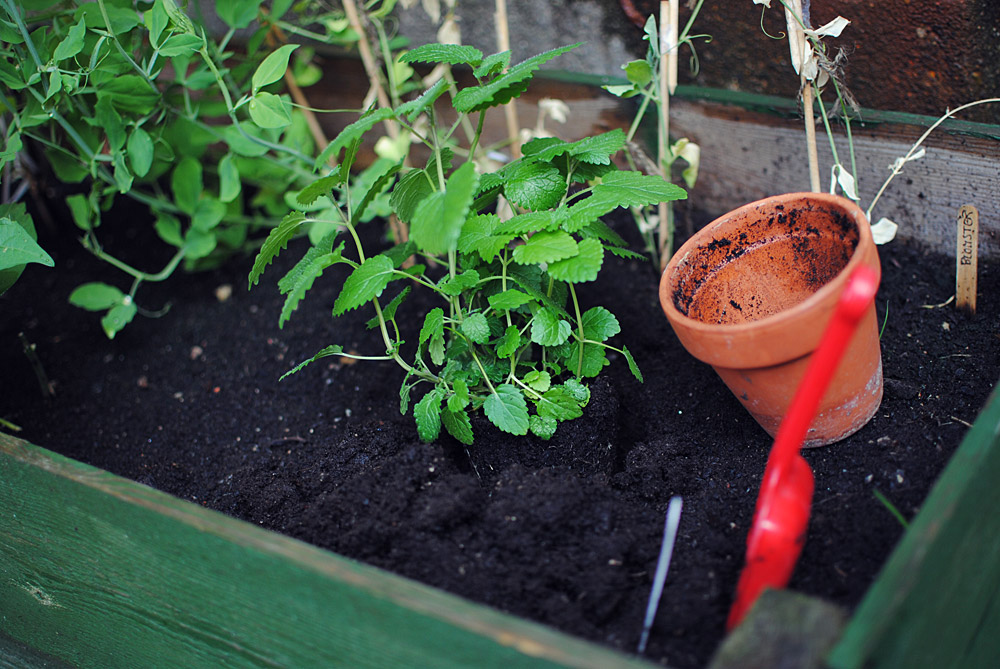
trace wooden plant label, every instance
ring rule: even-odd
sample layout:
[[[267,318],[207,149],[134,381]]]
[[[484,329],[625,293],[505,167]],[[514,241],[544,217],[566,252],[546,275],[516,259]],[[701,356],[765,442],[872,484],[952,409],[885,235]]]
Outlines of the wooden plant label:
[[[978,230],[978,211],[973,205],[963,205],[959,210],[957,225],[956,278],[956,307],[967,310],[974,314],[976,309]]]

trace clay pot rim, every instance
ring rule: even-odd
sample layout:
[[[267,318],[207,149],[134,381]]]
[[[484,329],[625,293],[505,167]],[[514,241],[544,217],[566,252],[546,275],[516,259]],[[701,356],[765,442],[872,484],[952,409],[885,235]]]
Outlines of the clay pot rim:
[[[851,200],[837,195],[809,192],[796,192],[772,196],[746,204],[721,216],[705,226],[690,238],[676,251],[661,276],[659,288],[660,303],[669,318],[674,324],[694,333],[713,335],[723,334],[736,335],[781,326],[788,322],[803,318],[805,314],[837,295],[848,275],[859,265],[865,262],[865,247],[875,247],[867,218],[859,206]],[[858,244],[844,268],[821,288],[805,300],[780,312],[755,321],[735,324],[708,323],[689,317],[676,308],[673,301],[670,277],[682,260],[717,228],[746,211],[766,205],[771,207],[805,199],[817,200],[825,204],[843,207],[857,226],[859,234]]]

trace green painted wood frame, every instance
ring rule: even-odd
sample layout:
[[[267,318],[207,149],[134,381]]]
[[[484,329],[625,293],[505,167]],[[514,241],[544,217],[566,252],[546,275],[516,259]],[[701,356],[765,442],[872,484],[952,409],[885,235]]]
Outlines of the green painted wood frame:
[[[0,433],[0,655],[44,658],[30,666],[121,667],[472,667],[646,667],[650,665],[228,517],[61,456]]]
[[[1000,390],[994,389],[993,395],[963,441],[853,617],[842,638],[827,660],[833,669],[876,668],[990,669],[1000,665]]]

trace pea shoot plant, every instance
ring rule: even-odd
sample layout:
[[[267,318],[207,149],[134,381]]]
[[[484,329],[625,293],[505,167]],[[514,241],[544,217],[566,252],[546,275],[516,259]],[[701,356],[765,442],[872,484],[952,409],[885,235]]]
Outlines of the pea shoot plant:
[[[582,311],[577,287],[597,278],[606,254],[640,259],[600,217],[616,209],[684,198],[684,190],[655,176],[617,169],[610,158],[625,146],[625,135],[620,129],[573,142],[541,137],[524,144],[522,157],[492,172],[480,173],[475,165],[487,111],[519,97],[541,65],[576,46],[560,47],[511,66],[509,51],[487,56],[471,46],[430,44],[405,53],[402,62],[468,66],[477,81],[460,89],[442,78],[414,98],[396,106],[371,110],[344,129],[318,158],[318,167],[334,156],[340,165],[296,194],[297,205],[268,236],[248,277],[251,288],[300,228],[321,223],[311,212],[334,212],[336,223],[277,284],[286,300],[278,321],[282,327],[323,271],[338,264],[351,267],[332,308],[334,318],[367,305],[374,313],[367,326],[375,332],[372,355],[349,354],[340,343],[328,346],[288,372],[285,377],[328,355],[396,362],[405,373],[400,390],[400,411],[406,414],[418,388],[424,391],[412,407],[418,433],[425,442],[437,439],[442,428],[465,445],[474,442],[470,413],[481,408],[489,421],[507,433],[551,438],[560,422],[580,417],[590,395],[585,383],[609,364],[608,352],[618,352],[639,381],[642,375],[627,348],[608,343],[621,330],[617,318],[603,305]],[[363,193],[354,189],[351,171],[362,137],[386,119],[397,122],[431,150],[426,165],[404,171],[402,161],[384,166]],[[393,212],[410,227],[410,240],[377,253],[364,245],[357,227],[372,201],[386,192]],[[404,358],[403,331],[417,331],[417,323],[399,323],[399,306],[415,288],[430,291],[440,303],[423,314],[416,343]],[[470,146],[461,149],[454,141],[457,128],[471,120],[475,129]],[[491,210],[501,195],[517,208],[513,216],[504,221]],[[435,104],[449,99],[457,120],[443,126]]]

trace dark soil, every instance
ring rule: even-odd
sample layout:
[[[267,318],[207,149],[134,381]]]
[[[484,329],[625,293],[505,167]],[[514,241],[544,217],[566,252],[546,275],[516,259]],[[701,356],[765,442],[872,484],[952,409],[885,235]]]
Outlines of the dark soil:
[[[322,278],[283,331],[276,326],[281,303],[274,282],[305,247],[296,242],[252,293],[245,290],[249,259],[238,259],[217,270],[143,287],[139,301],[150,310],[174,304],[162,319],[139,318],[111,342],[104,337],[96,316],[66,305],[74,285],[101,277],[127,288],[126,282],[64,237],[42,240],[57,261],[57,271],[33,266],[0,301],[0,416],[22,427],[27,440],[189,500],[529,619],[631,653],[637,645],[670,497],[685,499],[679,537],[647,657],[679,668],[703,666],[721,638],[770,441],[708,367],[683,352],[662,314],[651,266],[608,258],[600,280],[584,288],[587,302],[608,306],[622,321],[618,341],[632,349],[647,380],[640,385],[619,358],[591,386],[593,398],[583,418],[560,426],[552,441],[511,437],[478,420],[475,445],[467,450],[446,436],[431,446],[419,442],[411,417],[398,414],[397,390],[403,373],[391,363],[320,363],[278,384],[277,378],[291,366],[331,342],[368,355],[381,353],[364,327],[368,312],[330,320],[337,274]],[[850,608],[857,604],[903,531],[901,525],[873,494],[880,490],[907,518],[915,513],[1000,375],[1000,295],[996,263],[981,268],[979,315],[969,318],[950,307],[928,308],[953,294],[954,259],[895,242],[882,248],[883,282],[877,301],[880,318],[889,310],[883,341],[886,398],[871,423],[843,443],[805,453],[815,472],[816,490],[808,539],[791,587]],[[155,271],[161,258],[128,256],[147,223],[123,220],[109,225],[108,246],[128,260]],[[45,401],[17,336],[23,331],[55,385],[56,397]],[[216,296],[222,286],[233,286],[228,300]],[[410,315],[422,306],[411,298]]]

